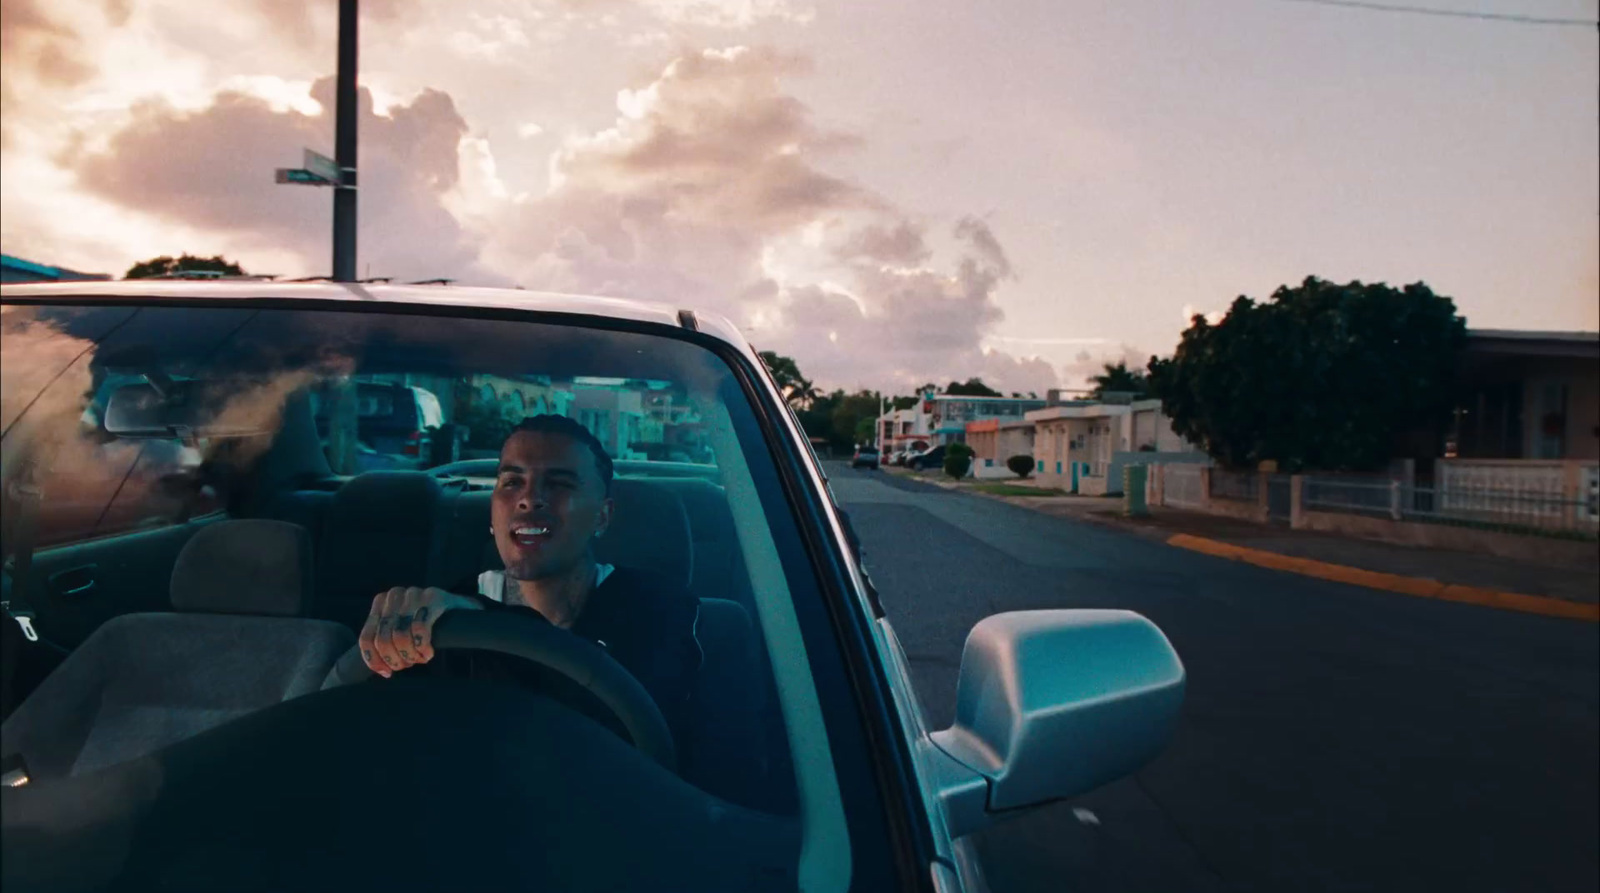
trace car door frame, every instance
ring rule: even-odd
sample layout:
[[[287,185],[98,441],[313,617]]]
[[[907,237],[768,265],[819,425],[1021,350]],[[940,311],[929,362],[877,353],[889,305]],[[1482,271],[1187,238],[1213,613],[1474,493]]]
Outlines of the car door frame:
[[[749,403],[811,565],[841,655],[859,726],[868,743],[867,761],[882,805],[891,851],[887,855],[900,890],[930,891],[940,862],[909,742],[902,731],[903,719],[872,629],[874,612],[862,572],[851,553],[848,537],[809,442],[754,349],[747,343],[702,330],[688,310],[679,314],[682,325],[577,312],[453,303],[413,303],[375,299],[356,301],[323,298],[229,297],[225,303],[229,308],[420,316],[513,321],[635,333],[686,342],[706,350],[725,363]],[[143,295],[129,298],[96,297],[96,306],[216,307],[219,302],[190,296]],[[33,295],[8,297],[7,304],[76,304],[70,293],[41,298]]]

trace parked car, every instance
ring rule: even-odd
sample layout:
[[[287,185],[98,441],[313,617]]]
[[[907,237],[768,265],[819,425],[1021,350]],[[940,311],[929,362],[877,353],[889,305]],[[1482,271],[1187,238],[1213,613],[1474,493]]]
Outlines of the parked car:
[[[356,387],[358,470],[413,469],[452,462],[460,458],[460,439],[454,435],[454,425],[438,437],[444,424],[444,414],[438,396],[425,388],[382,382],[357,382]],[[313,392],[313,403],[319,434],[327,441],[329,400],[320,392]]]
[[[913,454],[906,459],[906,466],[915,471],[919,471],[942,468],[946,451],[945,445],[939,445],[927,450]]]
[[[855,452],[851,461],[851,468],[870,468],[877,471],[880,466],[880,455],[878,449],[874,447],[859,447]]]
[[[727,321],[670,306],[510,291],[367,285],[359,298],[339,284],[157,281],[130,292],[121,281],[0,286],[0,383],[15,414],[1,441],[7,538],[7,611],[31,624],[0,622],[9,672],[0,709],[0,889],[76,889],[985,890],[972,835],[995,822],[1082,794],[1136,770],[1163,749],[1179,714],[1186,672],[1164,635],[1144,617],[1122,610],[1041,610],[991,615],[970,630],[959,669],[952,725],[930,731],[910,679],[908,660],[867,576],[851,524],[757,354]],[[599,562],[649,570],[696,597],[697,686],[680,742],[644,688],[601,648],[517,611],[448,611],[432,629],[435,649],[493,651],[576,683],[538,690],[402,671],[385,680],[364,672],[355,632],[384,588],[473,579],[497,561],[488,524],[498,465],[335,475],[320,447],[311,395],[328,382],[348,376],[425,376],[460,394],[485,377],[636,384],[695,407],[715,464],[618,463],[609,529],[591,545]],[[14,536],[110,449],[177,432],[202,445],[204,484],[220,489],[214,510],[31,549]],[[81,401],[111,369],[137,369],[149,379],[115,387],[96,438],[76,440]]]

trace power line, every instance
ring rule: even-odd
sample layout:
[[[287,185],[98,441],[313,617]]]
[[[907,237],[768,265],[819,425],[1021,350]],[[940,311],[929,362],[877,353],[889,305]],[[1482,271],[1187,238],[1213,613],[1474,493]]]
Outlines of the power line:
[[[1523,14],[1484,12],[1464,10],[1454,10],[1353,0],[1279,0],[1279,2],[1291,2],[1384,12],[1401,13],[1442,17],[1472,19],[1505,23],[1560,26],[1600,27],[1600,22],[1590,19],[1537,16]]]

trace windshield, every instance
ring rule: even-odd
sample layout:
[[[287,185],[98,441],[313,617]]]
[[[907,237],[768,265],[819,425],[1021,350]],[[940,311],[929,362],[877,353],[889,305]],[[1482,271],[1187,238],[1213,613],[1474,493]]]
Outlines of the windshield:
[[[336,695],[339,657],[353,652],[383,593],[409,587],[537,611],[549,574],[521,567],[528,554],[555,555],[561,538],[584,522],[569,492],[593,484],[599,522],[577,546],[573,567],[595,567],[570,633],[595,644],[640,683],[676,743],[676,779],[718,806],[697,845],[715,852],[737,844],[754,878],[812,873],[838,887],[851,874],[841,789],[823,725],[813,646],[799,619],[819,597],[750,404],[727,363],[705,348],[657,335],[505,320],[312,310],[6,306],[4,310],[4,459],[7,482],[37,486],[37,501],[7,501],[7,555],[32,538],[29,607],[40,632],[73,662],[93,662],[97,697],[20,710],[5,722],[6,752],[24,757],[33,791],[200,748],[236,723]],[[519,669],[506,676],[572,708],[532,733],[558,739],[580,713],[615,728],[615,711]],[[627,777],[647,760],[626,748],[594,754],[569,772],[597,780]],[[569,457],[523,494],[502,498],[531,456]],[[243,662],[258,667],[244,691],[207,694],[207,679]],[[125,651],[132,627],[166,647]],[[404,680],[414,668],[362,684],[375,690]],[[554,815],[576,808],[553,794],[540,808]],[[521,521],[509,541],[499,516],[502,507]],[[343,723],[325,728],[329,741],[356,733]],[[486,809],[494,792],[483,789],[464,801]],[[483,744],[474,741],[446,759],[470,758]],[[475,685],[482,658],[456,681]],[[585,845],[596,846],[607,833],[594,825]]]

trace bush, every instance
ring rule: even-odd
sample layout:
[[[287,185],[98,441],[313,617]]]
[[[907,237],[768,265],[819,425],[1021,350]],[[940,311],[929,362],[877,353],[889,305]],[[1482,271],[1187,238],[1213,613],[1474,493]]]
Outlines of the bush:
[[[967,444],[959,442],[947,444],[946,451],[946,456],[961,456],[970,459],[975,455],[975,451]]]
[[[1032,456],[1019,454],[1009,457],[1006,461],[1006,467],[1020,478],[1028,478],[1035,469],[1035,461]]]
[[[949,476],[958,480],[965,477],[970,469],[972,463],[970,450],[965,454],[947,450],[943,467],[944,472]]]

